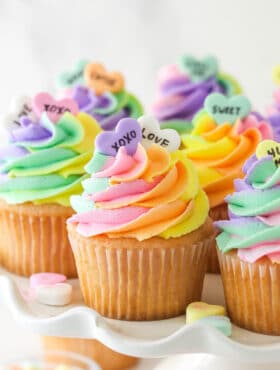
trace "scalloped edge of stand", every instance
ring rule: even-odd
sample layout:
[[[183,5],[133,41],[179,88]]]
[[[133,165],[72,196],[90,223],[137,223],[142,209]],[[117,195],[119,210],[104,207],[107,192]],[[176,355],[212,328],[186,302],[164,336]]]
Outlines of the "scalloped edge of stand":
[[[95,311],[87,307],[83,303],[79,287],[78,280],[69,280],[74,289],[73,304],[63,307],[52,307],[25,300],[20,291],[28,286],[29,279],[15,276],[0,269],[0,304],[6,307],[13,315],[16,321],[27,329],[42,335],[96,339],[115,351],[132,356],[149,358],[164,357],[172,355],[190,353],[205,353],[250,362],[280,362],[280,337],[265,336],[241,329],[233,325],[232,337],[228,338],[215,329],[199,322],[189,325],[185,325],[185,316],[159,321],[133,322],[114,320],[104,318]],[[223,296],[221,283],[219,275],[207,275],[205,283],[203,300],[210,303],[223,304]]]

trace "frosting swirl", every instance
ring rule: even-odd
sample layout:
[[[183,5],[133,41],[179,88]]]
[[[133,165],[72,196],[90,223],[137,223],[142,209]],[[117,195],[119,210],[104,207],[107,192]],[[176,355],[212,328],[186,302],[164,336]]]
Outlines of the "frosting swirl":
[[[114,129],[119,120],[123,118],[130,117],[137,118],[143,114],[143,109],[141,104],[137,98],[133,95],[124,90],[115,94],[108,92],[101,95],[96,95],[93,90],[85,86],[79,85],[70,90],[68,90],[67,95],[77,103],[79,107],[79,110],[89,114],[98,121],[103,130],[110,130]]]
[[[233,192],[234,188],[233,180],[243,176],[242,167],[245,161],[255,152],[257,144],[261,141],[262,137],[261,131],[267,134],[267,130],[260,130],[256,122],[260,123],[255,116],[251,115],[237,122],[233,126],[228,123],[218,125],[212,117],[204,111],[200,111],[195,117],[193,123],[194,127],[191,133],[182,135],[183,151],[188,158],[192,160],[198,171],[201,186],[208,195],[210,203],[210,207],[214,207],[223,203],[225,196]]]
[[[139,141],[135,154],[128,154],[126,147],[121,145],[115,156],[106,155],[96,149],[92,161],[85,167],[91,177],[83,182],[84,194],[70,198],[72,206],[77,213],[68,222],[77,224],[77,231],[85,237],[104,235],[111,238],[126,237],[135,238],[140,241],[155,236],[165,238],[178,237],[188,233],[200,227],[206,220],[209,208],[208,200],[204,192],[200,189],[197,175],[191,162],[179,150],[170,153],[160,145],[154,144],[145,149]],[[96,146],[99,139],[97,135]]]
[[[87,114],[80,112],[75,116],[67,112],[55,124],[50,120],[47,113],[43,113],[38,122],[32,122],[28,117],[24,117],[20,120],[21,125],[10,133],[11,141],[4,147],[0,147],[0,197],[11,204],[27,202],[32,202],[36,204],[45,203],[57,203],[66,206],[70,206],[69,195],[81,193],[81,182],[86,176],[84,169],[85,164],[90,160],[93,150],[92,142],[100,129],[95,120]]]
[[[226,252],[234,249],[238,250],[238,256],[243,260],[252,263],[264,257],[268,257],[271,261],[280,263],[280,189],[279,185],[280,179],[280,168],[276,166],[271,156],[267,156],[258,160],[256,156],[252,156],[246,163],[244,167],[244,171],[246,175],[243,180],[239,179],[235,181],[235,186],[236,192],[226,198],[228,205],[230,221],[222,221],[216,222],[216,226],[220,228],[222,232],[217,238],[217,243],[220,250]]]
[[[237,82],[231,77],[221,73],[204,81],[194,82],[191,81],[187,74],[182,72],[177,65],[170,65],[160,70],[158,81],[158,90],[157,97],[152,107],[152,110],[156,118],[165,125],[177,129],[180,133],[191,129],[190,123],[194,116],[203,106],[206,97],[213,92],[219,92],[229,96],[239,93],[241,90]]]

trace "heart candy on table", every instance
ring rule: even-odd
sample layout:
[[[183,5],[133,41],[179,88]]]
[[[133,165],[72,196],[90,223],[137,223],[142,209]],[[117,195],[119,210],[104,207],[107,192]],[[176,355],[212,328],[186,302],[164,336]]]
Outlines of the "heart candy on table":
[[[228,123],[232,124],[236,122],[237,119],[241,119],[248,115],[251,110],[251,106],[250,102],[246,97],[241,95],[237,95],[232,97],[227,97],[222,94],[218,93],[212,93],[205,99],[204,105],[206,112],[219,124]]]
[[[256,152],[257,159],[260,159],[270,155],[273,157],[273,160],[276,166],[279,167],[280,163],[280,143],[277,142],[273,140],[265,140],[261,142],[257,145]]]
[[[72,287],[70,284],[64,283],[57,283],[59,284],[49,285],[41,285],[36,288],[35,294],[35,298],[37,302],[47,305],[54,306],[63,306],[68,304],[71,303],[72,295]]]
[[[60,74],[57,79],[57,83],[59,87],[63,87],[67,88],[72,87],[76,85],[83,85],[84,83],[84,70],[89,61],[85,60],[81,60],[76,63],[71,71],[66,71]]]
[[[231,322],[229,318],[225,316],[207,316],[209,317],[205,317],[199,320],[199,322],[209,326],[213,327],[219,331],[226,336],[229,337],[232,335],[232,326]]]
[[[150,116],[143,116],[138,119],[142,130],[142,139],[141,144],[147,149],[153,144],[157,144],[165,148],[167,151],[172,152],[176,150],[180,147],[181,140],[179,135],[176,130],[170,129],[161,129],[159,122],[154,117]]]
[[[208,304],[204,302],[193,302],[187,306],[186,313],[186,323],[189,324],[201,319],[204,318],[211,316],[225,316],[226,312],[224,307],[223,306],[215,305]]]
[[[65,114],[63,113],[69,112],[75,115],[79,112],[79,108],[77,104],[73,99],[67,98],[62,99],[58,100],[54,99],[50,94],[42,92],[42,93],[37,94],[34,98],[32,103],[33,109],[35,113],[39,118],[43,114],[41,113],[46,112],[50,120],[54,123],[58,122],[60,118]]]
[[[30,276],[30,287],[31,289],[35,289],[39,286],[44,285],[53,285],[66,282],[67,279],[65,275],[56,273],[37,273]]]
[[[133,155],[137,151],[138,144],[141,140],[141,128],[137,120],[132,118],[124,118],[119,121],[114,131],[108,131],[100,133],[96,138],[95,147],[97,151],[105,155],[114,156],[116,155],[120,147],[124,146],[128,155]]]
[[[85,67],[84,76],[87,86],[93,89],[96,95],[101,95],[106,92],[110,92],[115,93],[122,91],[124,89],[125,83],[124,78],[122,74],[118,72],[108,72],[102,64],[98,63],[90,63]]]
[[[216,76],[218,72],[218,63],[216,58],[212,56],[208,56],[203,59],[199,60],[190,55],[183,55],[179,63],[182,70],[187,73],[192,82],[197,82],[204,81],[208,79],[213,76]]]

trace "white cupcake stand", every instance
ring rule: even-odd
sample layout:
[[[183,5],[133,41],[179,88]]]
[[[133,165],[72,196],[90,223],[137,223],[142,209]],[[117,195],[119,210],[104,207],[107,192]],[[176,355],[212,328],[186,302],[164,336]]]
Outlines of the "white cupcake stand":
[[[204,361],[195,368],[195,362],[186,362],[184,367],[177,366],[175,370],[202,369],[215,368],[215,359],[212,355],[216,356],[220,364],[216,369],[232,369],[231,364],[237,361],[244,363],[238,365],[239,370],[250,368],[267,369],[268,364],[280,363],[280,337],[262,335],[247,331],[234,326],[231,338],[226,337],[215,329],[199,322],[186,326],[184,316],[166,320],[145,322],[133,322],[113,320],[102,317],[95,311],[85,306],[83,302],[79,286],[78,279],[68,281],[73,287],[73,299],[70,305],[62,307],[54,307],[41,304],[34,301],[28,301],[23,298],[23,293],[27,291],[29,284],[29,279],[16,276],[0,269],[0,305],[6,306],[20,325],[41,335],[97,339],[105,345],[118,352],[144,358],[157,358],[178,355],[204,353]],[[207,275],[204,286],[203,301],[214,304],[224,304],[224,299],[221,281],[219,275]],[[155,368],[159,370],[167,369],[163,364]],[[208,359],[211,363],[211,367],[206,367]],[[221,368],[221,357],[225,359]],[[269,365],[270,370],[275,367]],[[185,355],[177,358],[185,358]],[[189,356],[190,360],[195,356]]]

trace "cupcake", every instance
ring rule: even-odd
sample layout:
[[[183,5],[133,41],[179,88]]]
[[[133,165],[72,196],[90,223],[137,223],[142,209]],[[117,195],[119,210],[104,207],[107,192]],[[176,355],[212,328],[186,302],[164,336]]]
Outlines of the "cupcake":
[[[108,348],[98,341],[94,340],[86,339],[73,338],[51,337],[42,337],[43,348],[48,351],[61,351],[65,353],[76,353],[87,357],[97,362],[100,366],[102,370],[124,370],[133,366],[138,363],[138,359],[133,357],[127,356],[116,352]],[[68,364],[67,357],[63,361],[64,364]]]
[[[279,219],[280,209],[280,198],[279,181],[280,177],[279,158],[280,149],[279,144],[271,140],[267,140],[258,145],[256,153],[246,163],[244,167],[245,178],[235,180],[235,192],[226,198],[229,211],[229,220],[216,222],[216,226],[222,231],[217,238],[218,253],[228,313],[233,322],[240,327],[260,333],[272,335],[280,335],[280,294],[279,290],[280,268],[280,223]]]
[[[103,130],[113,130],[120,119],[128,117],[139,118],[143,113],[143,108],[139,100],[132,94],[125,89],[125,80],[122,74],[118,72],[108,72],[102,64],[98,63],[92,63],[85,61],[80,61],[71,72],[67,72],[60,75],[58,79],[58,86],[63,88],[61,95],[67,96],[75,100],[79,107],[79,110],[88,113],[98,121]]]
[[[189,134],[185,134],[181,135],[182,141],[183,153],[193,162],[198,172],[201,186],[209,197],[210,207],[210,217],[214,220],[223,220],[228,218],[227,207],[223,199],[234,191],[234,179],[240,178],[244,176],[242,168],[246,160],[255,152],[257,144],[262,140],[271,138],[273,134],[270,126],[258,113],[252,113],[249,101],[244,96],[239,96],[227,98],[220,94],[213,93],[206,99],[204,109],[195,116],[193,122],[193,131]],[[214,273],[219,273],[219,267],[216,250],[216,244],[213,240],[212,251],[210,254],[207,271]],[[230,113],[232,108],[236,108],[240,113],[235,115]],[[225,112],[222,114],[212,113],[219,110]],[[228,107],[228,114],[225,113]]]
[[[158,80],[157,96],[152,108],[153,113],[161,123],[163,128],[169,127],[175,129],[180,133],[189,132],[192,128],[191,122],[196,113],[203,108],[204,101],[208,95],[214,92],[218,92],[230,96],[240,93],[242,89],[234,78],[219,71],[218,60],[213,57],[207,57],[202,60],[197,60],[188,55],[184,55],[181,59],[178,64],[173,64],[162,68],[159,73]]]
[[[81,192],[81,183],[88,177],[83,168],[92,156],[94,139],[100,128],[94,119],[85,113],[79,111],[75,102],[69,99],[56,100],[46,93],[39,93],[31,100],[32,106],[26,115],[20,115],[16,118],[9,114],[4,121],[8,139],[0,149],[0,228],[6,231],[2,233],[0,244],[0,258],[2,266],[13,273],[27,276],[39,272],[54,272],[61,273],[69,277],[77,277],[75,265],[65,226],[66,220],[73,213],[69,200],[70,196]]]
[[[82,195],[71,198],[71,203],[76,212],[68,221],[68,232],[75,258],[83,296],[86,304],[104,316],[116,319],[131,320],[149,320],[164,319],[183,314],[188,303],[200,300],[210,242],[213,235],[212,223],[208,216],[209,206],[207,196],[200,188],[197,175],[191,162],[177,149],[180,144],[180,136],[173,130],[161,130],[157,121],[150,117],[142,117],[139,121],[129,118],[120,120],[115,130],[100,134],[96,137],[94,159],[85,167],[91,177],[83,182],[84,191]]]

